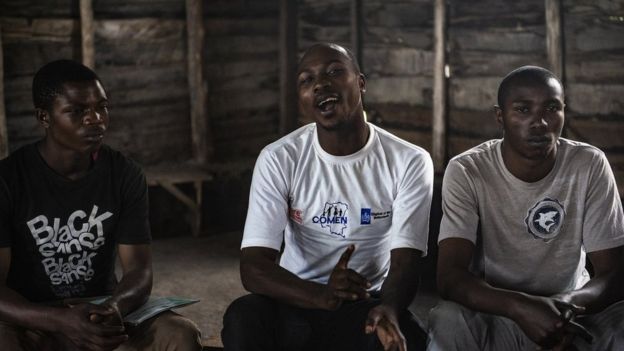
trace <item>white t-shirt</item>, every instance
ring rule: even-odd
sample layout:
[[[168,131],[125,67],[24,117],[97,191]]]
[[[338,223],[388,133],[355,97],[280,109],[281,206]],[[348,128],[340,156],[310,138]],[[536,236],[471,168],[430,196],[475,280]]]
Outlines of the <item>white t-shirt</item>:
[[[245,226],[242,247],[264,247],[280,250],[284,241],[284,249],[279,264],[302,279],[326,283],[340,256],[351,243],[356,247],[347,267],[360,273],[372,283],[371,290],[379,290],[390,266],[390,250],[397,248],[414,248],[426,255],[430,208],[433,184],[433,168],[431,158],[427,152],[369,123],[369,138],[365,146],[354,154],[334,157],[323,150],[318,141],[316,124],[312,123],[302,127],[264,148],[255,165]]]
[[[621,202],[613,175],[604,153],[591,145],[560,138],[555,165],[549,174],[537,182],[529,183],[519,180],[506,169],[501,154],[501,140],[490,140],[451,159],[444,177],[442,196],[443,217],[438,241],[454,237],[469,239],[476,245],[472,271],[493,286],[542,295],[550,295],[579,288],[589,279],[584,265],[586,253],[624,245],[624,222]]]

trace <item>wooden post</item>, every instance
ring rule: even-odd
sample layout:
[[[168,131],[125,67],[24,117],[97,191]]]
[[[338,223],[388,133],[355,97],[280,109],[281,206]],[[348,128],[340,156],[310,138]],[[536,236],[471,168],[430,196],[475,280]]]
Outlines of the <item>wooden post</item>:
[[[93,13],[92,0],[80,0],[80,15],[81,33],[82,63],[93,70],[95,66],[94,47],[94,17]]]
[[[207,112],[207,88],[204,76],[203,64],[204,38],[203,11],[202,0],[186,0],[187,33],[188,45],[188,78],[191,113],[191,134],[193,154],[195,161],[201,164],[205,164],[213,153],[212,138]]]
[[[362,24],[362,19],[361,15],[362,11],[362,4],[361,0],[351,0],[351,12],[350,10],[351,18],[350,24],[351,44],[352,50],[358,61],[361,70],[363,70],[363,63],[362,32],[361,26]]]
[[[546,41],[547,57],[550,70],[563,82],[564,78],[563,48],[562,29],[561,0],[545,0]]]
[[[6,120],[5,95],[4,97],[4,68],[3,61],[2,32],[2,28],[0,24],[0,160],[8,156],[8,134]]]
[[[297,56],[297,1],[287,0],[280,0],[279,48],[279,61],[280,69],[279,73],[280,85],[280,100],[279,105],[280,109],[279,132],[282,135],[286,134],[296,128],[298,123],[298,116],[296,82]]]
[[[443,172],[446,160],[446,146],[447,142],[446,127],[447,101],[447,79],[445,70],[446,68],[446,0],[435,0],[434,9],[434,71],[433,94],[432,153],[435,172]]]

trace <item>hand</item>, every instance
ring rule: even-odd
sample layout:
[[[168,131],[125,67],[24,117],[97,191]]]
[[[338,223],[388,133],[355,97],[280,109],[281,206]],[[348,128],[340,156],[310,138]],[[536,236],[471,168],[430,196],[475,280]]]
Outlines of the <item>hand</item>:
[[[354,270],[347,268],[348,262],[355,249],[355,245],[350,245],[343,253],[332,271],[324,293],[322,307],[329,310],[334,310],[338,308],[344,300],[351,300],[366,299],[370,297],[367,290],[371,285],[369,281]]]
[[[388,306],[382,304],[373,308],[369,312],[365,327],[365,333],[369,334],[373,332],[376,332],[379,339],[383,346],[385,351],[394,350],[407,351],[406,341],[400,330],[398,321],[394,310]]]
[[[123,319],[119,310],[117,303],[113,302],[112,303],[108,301],[99,306],[105,307],[105,310],[97,310],[92,312],[89,316],[89,320],[94,323],[106,325],[111,326],[123,326]]]
[[[59,332],[67,338],[80,350],[99,351],[107,351],[115,349],[122,343],[126,341],[128,337],[122,325],[109,325],[102,323],[96,323],[91,320],[92,316],[100,316],[95,318],[103,318],[99,321],[105,321],[114,320],[110,306],[101,306],[85,303],[76,305],[72,305],[68,308],[62,309],[59,318],[58,324]]]
[[[584,308],[572,304],[561,300],[547,297],[543,297],[524,295],[512,318],[519,326],[528,337],[541,347],[547,348],[551,348],[561,344],[562,348],[571,341],[567,335],[585,334],[588,332],[584,328],[577,323],[571,320],[573,316],[584,311]]]

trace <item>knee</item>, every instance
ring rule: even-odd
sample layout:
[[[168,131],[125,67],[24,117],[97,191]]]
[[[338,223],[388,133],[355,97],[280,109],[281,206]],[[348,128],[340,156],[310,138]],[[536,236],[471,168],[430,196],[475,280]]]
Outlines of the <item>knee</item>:
[[[272,308],[270,299],[260,295],[250,294],[239,298],[232,302],[225,312],[223,319],[223,323],[224,329],[229,328],[237,328],[241,326],[259,323],[261,323],[261,317],[270,315]]]
[[[174,312],[171,312],[159,319],[158,328],[161,333],[165,333],[171,345],[175,345],[177,350],[202,350],[201,337],[201,332],[196,324],[192,321]]]
[[[463,329],[466,327],[465,318],[466,309],[462,306],[456,303],[449,301],[441,301],[430,311],[428,320],[429,330],[429,334],[436,333],[443,331],[447,331],[453,333],[459,329]]]

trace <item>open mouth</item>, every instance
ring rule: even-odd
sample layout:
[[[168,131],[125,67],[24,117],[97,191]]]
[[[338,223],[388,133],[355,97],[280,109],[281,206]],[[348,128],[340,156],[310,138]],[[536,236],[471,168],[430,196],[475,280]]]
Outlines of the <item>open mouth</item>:
[[[85,139],[89,140],[90,141],[98,141],[102,140],[104,136],[104,132],[98,132],[94,133],[89,133],[84,135]]]
[[[318,102],[316,106],[320,109],[321,112],[325,114],[326,113],[333,112],[335,108],[337,103],[339,100],[337,96],[329,96],[324,98],[323,98]]]

